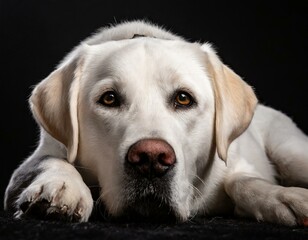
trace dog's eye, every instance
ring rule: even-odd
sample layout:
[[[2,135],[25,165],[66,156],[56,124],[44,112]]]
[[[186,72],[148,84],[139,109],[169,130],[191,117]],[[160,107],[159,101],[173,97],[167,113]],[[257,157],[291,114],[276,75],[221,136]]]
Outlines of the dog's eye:
[[[99,98],[98,103],[108,107],[118,107],[120,104],[119,98],[118,97],[116,93],[117,92],[112,91],[108,91],[106,92]]]
[[[193,98],[192,97],[189,93],[183,91],[179,91],[175,96],[175,98],[174,103],[176,108],[179,107],[190,107],[194,102]]]

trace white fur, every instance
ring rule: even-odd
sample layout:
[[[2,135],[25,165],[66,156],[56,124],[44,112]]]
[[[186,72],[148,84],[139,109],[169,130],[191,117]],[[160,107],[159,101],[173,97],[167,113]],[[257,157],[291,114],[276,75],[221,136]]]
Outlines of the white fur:
[[[124,164],[126,154],[131,145],[142,139],[154,138],[163,139],[171,145],[175,152],[177,161],[174,170],[174,176],[171,183],[170,204],[179,219],[186,220],[196,214],[219,214],[231,212],[234,204],[236,213],[262,220],[280,223],[288,225],[301,224],[308,216],[308,189],[288,186],[308,186],[308,139],[287,116],[277,111],[259,104],[254,111],[255,103],[253,92],[231,70],[221,63],[210,44],[189,43],[181,38],[152,25],[140,21],[122,24],[110,29],[104,29],[85,41],[66,57],[59,67],[70,65],[76,57],[76,52],[81,52],[78,61],[78,71],[72,81],[70,111],[74,131],[72,153],[66,151],[65,147],[42,128],[41,141],[36,151],[27,161],[39,156],[49,155],[63,160],[66,154],[72,163],[76,154],[79,164],[95,172],[102,190],[101,197],[111,215],[120,216],[130,195],[126,190]],[[58,163],[50,160],[44,166],[44,171],[19,197],[17,205],[36,196],[38,189],[46,185],[39,198],[53,199],[55,193],[62,183],[68,186],[69,194],[59,200],[59,204],[75,209],[80,199],[84,199],[81,221],[86,221],[90,216],[92,205],[89,189],[82,183],[80,175],[66,162],[62,161]],[[189,90],[197,101],[197,107],[185,110],[174,110],[168,101],[173,92],[179,88]],[[97,104],[97,100],[104,91],[115,88],[125,96],[125,104],[119,109],[108,109]],[[236,106],[239,101],[244,104],[242,92],[247,94],[250,109]],[[229,77],[237,84],[243,85],[243,91],[236,87],[228,89]],[[287,186],[279,186],[275,178],[279,173]],[[42,125],[43,119],[34,105],[33,110],[38,121]],[[225,79],[217,79],[212,74],[209,67],[222,78],[225,73]],[[237,97],[231,96],[235,103],[231,102],[226,94],[238,93]],[[148,37],[130,39],[134,34],[142,34]],[[217,129],[217,119],[221,117],[222,129]],[[220,100],[227,110],[217,108]],[[239,127],[234,122],[248,125]],[[224,111],[223,119],[218,111]],[[219,157],[215,147],[220,148]],[[224,94],[218,99],[217,93]],[[242,115],[234,110],[242,111]],[[210,154],[214,147],[214,155]],[[61,170],[53,171],[54,167]],[[19,210],[18,215],[24,214]],[[232,134],[236,136],[234,141]],[[226,162],[222,161],[220,155]]]
[[[54,159],[49,159],[43,166],[44,174],[39,175],[28,187],[26,191],[23,191],[16,203],[18,206],[25,202],[29,202],[30,204],[34,204],[44,199],[50,202],[50,207],[47,211],[47,214],[59,211],[63,214],[67,214],[70,216],[78,215],[80,221],[87,221],[91,213],[93,206],[93,202],[90,191],[83,181],[80,175],[73,166],[58,161]],[[20,210],[14,214],[18,218],[25,214]]]

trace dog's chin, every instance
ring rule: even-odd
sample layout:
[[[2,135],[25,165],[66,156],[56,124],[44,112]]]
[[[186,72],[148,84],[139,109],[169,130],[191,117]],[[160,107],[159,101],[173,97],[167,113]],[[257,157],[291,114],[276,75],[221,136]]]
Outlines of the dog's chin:
[[[110,213],[103,202],[101,202],[96,206],[96,210],[99,210],[93,213],[92,217],[97,220],[103,220],[121,222],[131,222],[168,223],[173,223],[182,221],[177,217],[176,212],[170,204],[160,199],[156,196],[148,195],[148,196],[137,199],[126,204],[119,213],[118,211],[115,215]]]
[[[137,222],[135,221],[150,222],[175,222],[178,220],[175,212],[171,205],[165,201],[156,196],[150,195],[143,197],[129,203],[124,209],[119,219],[123,219],[132,221]]]
[[[174,175],[174,171],[170,171],[162,177],[148,176],[146,177],[141,175],[130,166],[126,166],[125,171],[125,177],[123,182],[125,182],[125,188],[123,188],[122,196],[123,200],[120,214],[116,214],[118,219],[123,219],[133,221],[154,222],[173,222],[177,221],[177,216],[170,198],[171,194],[171,184]]]

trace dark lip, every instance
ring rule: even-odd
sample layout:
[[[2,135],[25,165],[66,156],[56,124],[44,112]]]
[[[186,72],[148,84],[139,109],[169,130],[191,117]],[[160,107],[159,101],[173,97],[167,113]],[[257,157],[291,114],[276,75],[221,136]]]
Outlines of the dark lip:
[[[107,222],[128,223],[126,222],[135,223],[160,223],[158,224],[166,223],[170,224],[175,223],[179,223],[180,221],[177,217],[177,215],[172,206],[168,203],[162,201],[158,198],[154,196],[148,196],[139,199],[126,205],[122,212],[119,215],[115,216],[110,215],[106,207],[103,202],[96,204],[91,216],[90,220]]]
[[[133,202],[129,203],[124,210],[120,217],[118,217],[118,220],[122,220],[136,222],[160,222],[160,223],[164,222],[169,223],[176,222],[177,220],[175,212],[169,202],[161,199],[159,197],[152,195],[146,195],[148,196],[137,199]]]

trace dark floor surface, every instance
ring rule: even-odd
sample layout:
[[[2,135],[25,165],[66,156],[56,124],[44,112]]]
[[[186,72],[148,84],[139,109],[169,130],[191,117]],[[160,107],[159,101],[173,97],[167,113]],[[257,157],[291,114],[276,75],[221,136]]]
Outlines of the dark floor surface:
[[[188,222],[179,224],[175,224],[147,223],[143,222],[139,223],[125,222],[95,221],[84,223],[76,223],[58,222],[34,220],[16,220],[6,213],[0,212],[0,240],[10,239],[14,240],[21,239],[27,239],[31,240],[40,239],[46,240],[51,239],[55,240],[68,239],[123,239],[125,240],[132,239],[136,240],[141,239],[237,239],[286,239],[290,240],[295,239],[304,240],[308,240],[308,228],[300,227],[288,227],[256,222],[251,220],[247,220],[231,218],[198,218]]]

